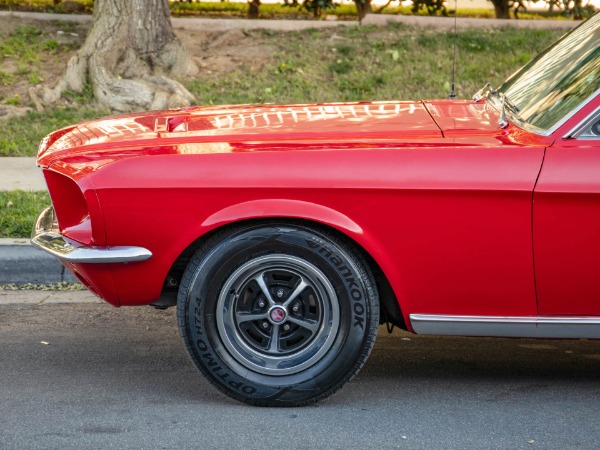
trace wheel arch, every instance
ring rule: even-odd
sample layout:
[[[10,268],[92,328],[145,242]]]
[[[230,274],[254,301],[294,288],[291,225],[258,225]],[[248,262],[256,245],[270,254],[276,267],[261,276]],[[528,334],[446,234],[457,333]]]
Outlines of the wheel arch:
[[[367,263],[374,276],[380,299],[380,323],[388,322],[406,330],[405,321],[398,300],[386,275],[380,265],[366,248],[357,241],[353,236],[363,234],[362,228],[348,217],[338,212],[324,206],[300,201],[290,201],[278,200],[249,202],[224,209],[206,219],[202,224],[202,229],[210,228],[207,232],[189,244],[180,254],[174,262],[169,270],[164,283],[160,300],[153,305],[160,307],[172,306],[176,304],[177,292],[186,267],[188,263],[198,248],[215,234],[236,227],[244,226],[253,227],[263,224],[282,223],[301,226],[332,234],[344,241],[358,251]],[[274,214],[273,205],[286,209],[285,213]],[[257,213],[265,214],[267,205],[270,211],[267,216],[257,217]]]

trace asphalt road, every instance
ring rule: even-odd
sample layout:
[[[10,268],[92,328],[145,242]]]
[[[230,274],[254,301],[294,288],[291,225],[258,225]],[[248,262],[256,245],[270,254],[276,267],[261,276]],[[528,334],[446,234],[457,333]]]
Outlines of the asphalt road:
[[[69,304],[53,303],[10,304],[11,295],[3,293],[4,303],[0,303],[0,449],[71,448],[125,448],[148,449],[171,448],[225,448],[229,449],[306,448],[511,449],[515,448],[584,449],[600,448],[600,342],[419,337],[396,331],[389,337],[382,327],[374,353],[361,373],[339,393],[315,406],[302,408],[256,408],[236,403],[214,390],[196,371],[188,359],[180,343],[173,310],[159,311],[146,307],[117,309],[95,302]]]

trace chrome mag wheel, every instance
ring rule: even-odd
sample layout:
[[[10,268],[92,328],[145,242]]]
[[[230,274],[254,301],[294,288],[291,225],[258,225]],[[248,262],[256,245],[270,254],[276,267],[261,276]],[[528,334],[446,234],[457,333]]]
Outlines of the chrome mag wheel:
[[[250,260],[233,273],[227,280],[219,297],[216,313],[217,325],[223,343],[238,362],[251,370],[268,375],[289,375],[303,370],[313,365],[328,351],[336,337],[340,317],[338,300],[334,289],[330,282],[318,268],[303,259],[290,255],[275,254]]]

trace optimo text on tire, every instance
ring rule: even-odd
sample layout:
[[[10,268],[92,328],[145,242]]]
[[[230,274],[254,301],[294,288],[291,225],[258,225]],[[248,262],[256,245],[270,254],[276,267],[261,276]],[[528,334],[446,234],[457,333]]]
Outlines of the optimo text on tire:
[[[331,233],[299,225],[282,223],[230,229],[212,236],[196,253],[186,269],[178,296],[178,322],[182,337],[191,358],[201,372],[222,391],[234,398],[251,404],[265,406],[297,406],[317,401],[335,392],[363,367],[374,343],[378,322],[379,308],[376,288],[370,270],[353,247]]]

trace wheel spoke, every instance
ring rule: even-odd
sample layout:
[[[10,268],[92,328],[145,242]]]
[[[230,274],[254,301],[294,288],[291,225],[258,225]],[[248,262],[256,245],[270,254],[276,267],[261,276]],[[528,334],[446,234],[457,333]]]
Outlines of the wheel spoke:
[[[262,272],[254,278],[254,279],[259,286],[264,295],[271,306],[277,305],[276,304],[276,303],[273,299],[264,279],[264,272]]]
[[[308,330],[313,334],[317,331],[319,324],[318,322],[305,319],[300,319],[292,316],[288,316],[287,321],[288,321]]]
[[[245,313],[241,313],[237,312],[236,315],[236,320],[238,324],[244,323],[244,322],[260,320],[266,319],[268,318],[268,314],[266,313],[254,314]]]
[[[273,325],[272,330],[271,340],[270,341],[268,350],[271,352],[278,352],[279,350],[280,325]]]
[[[309,286],[304,280],[305,279],[301,278],[299,283],[292,293],[288,298],[283,304],[282,307],[287,308],[292,301],[306,288]]]

